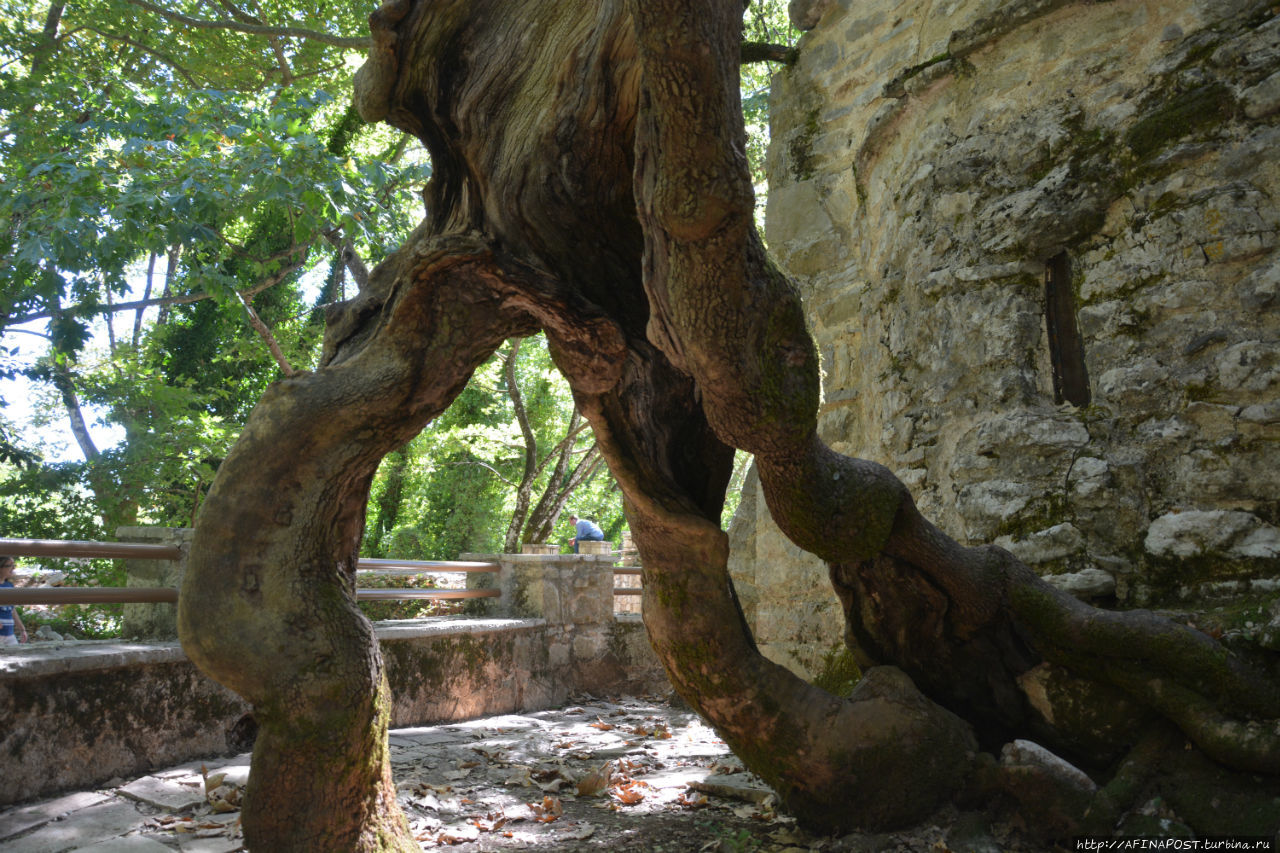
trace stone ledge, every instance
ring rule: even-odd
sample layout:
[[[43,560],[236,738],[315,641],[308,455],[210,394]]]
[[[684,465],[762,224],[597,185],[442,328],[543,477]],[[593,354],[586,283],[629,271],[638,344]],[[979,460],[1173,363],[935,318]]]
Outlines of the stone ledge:
[[[105,670],[130,666],[185,661],[186,657],[177,641],[126,642],[116,641],[71,641],[34,643],[6,649],[0,656],[0,681],[20,680],[93,670]]]
[[[140,665],[180,662],[188,659],[177,641],[135,641],[96,640],[80,641],[72,640],[46,643],[36,643],[7,648],[0,655],[0,681],[27,679],[92,670],[105,670]],[[537,628],[545,625],[545,619],[505,619],[497,618],[463,619],[442,617],[437,619],[415,620],[391,620],[375,623],[375,632],[380,641],[421,638],[460,633],[475,634]]]
[[[241,753],[250,747],[254,730],[251,709],[241,698],[204,676],[186,657],[177,642],[70,641],[13,648],[0,653],[0,708],[6,709],[6,726],[0,733],[0,752],[25,769],[23,774],[0,774],[0,805],[101,783],[115,776],[141,773],[198,756]],[[666,680],[637,619],[589,625],[553,624],[542,618],[439,618],[388,621],[375,624],[391,688],[393,725],[404,726],[470,719],[494,714],[533,711],[562,705],[574,692],[639,693],[662,690]]]

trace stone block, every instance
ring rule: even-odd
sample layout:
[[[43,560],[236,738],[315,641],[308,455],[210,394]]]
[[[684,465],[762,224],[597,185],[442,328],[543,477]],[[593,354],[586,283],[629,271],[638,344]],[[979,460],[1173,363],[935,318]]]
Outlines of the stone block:
[[[1047,563],[1083,553],[1085,548],[1085,540],[1083,534],[1072,523],[1062,523],[1045,529],[1032,532],[1021,537],[1003,536],[996,539],[995,544],[1008,550],[1025,563],[1032,565]]]
[[[1216,361],[1218,383],[1222,389],[1229,391],[1267,391],[1273,389],[1280,381],[1280,349],[1275,342],[1252,340],[1229,346]]]
[[[1117,585],[1115,576],[1105,570],[1094,568],[1088,568],[1077,572],[1071,572],[1046,576],[1045,580],[1056,587],[1076,597],[1084,600],[1110,597],[1116,595]]]
[[[539,555],[556,554],[560,553],[560,546],[553,544],[547,544],[527,543],[522,546],[522,553],[527,554],[535,554]]]
[[[1241,93],[1240,100],[1246,114],[1249,118],[1260,119],[1280,110],[1280,71],[1268,77],[1259,83],[1246,89]]]
[[[153,776],[144,776],[119,789],[119,793],[126,797],[156,808],[175,812],[179,812],[194,808],[205,801],[205,794],[202,780],[198,778],[160,779]]]
[[[1272,559],[1280,557],[1280,529],[1266,523],[1251,513],[1225,510],[1176,512],[1168,513],[1151,522],[1144,543],[1145,550],[1152,555],[1166,557],[1195,557],[1214,554],[1241,559]]]

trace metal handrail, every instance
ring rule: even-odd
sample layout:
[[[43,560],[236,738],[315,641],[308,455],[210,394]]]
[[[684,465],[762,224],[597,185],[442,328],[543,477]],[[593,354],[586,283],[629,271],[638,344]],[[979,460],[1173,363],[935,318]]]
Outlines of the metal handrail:
[[[61,604],[144,603],[176,603],[178,599],[178,589],[169,587],[29,587],[12,589],[0,588],[0,605]]]
[[[0,555],[76,558],[130,558],[168,560],[179,560],[183,551],[177,546],[140,543],[0,538]],[[499,572],[499,563],[468,561],[422,561],[376,558],[360,558],[357,562],[357,571],[378,571],[390,574],[434,572]]]
[[[177,546],[140,543],[0,538],[0,554],[47,557],[180,560],[183,550]],[[0,606],[40,604],[177,603],[178,589],[166,587],[37,587],[33,588],[0,588]],[[501,571],[500,563],[468,561],[421,561],[372,558],[360,558],[357,562],[357,571],[391,575],[410,575],[428,573],[492,573]],[[357,588],[357,600],[368,601],[434,599],[441,600],[500,597],[500,589],[379,589]]]
[[[17,556],[61,557],[66,558],[134,558],[168,560],[179,560],[183,554],[178,546],[141,543],[22,539],[0,538],[0,553]]]
[[[38,587],[28,588],[0,589],[0,606],[41,604],[46,605],[120,603],[177,603],[179,591],[173,587]],[[471,589],[375,589],[357,588],[356,593],[357,600],[366,601],[421,599],[447,600],[498,597],[502,594],[498,588]]]
[[[357,571],[374,571],[386,574],[417,574],[431,572],[495,573],[500,571],[500,564],[495,562],[457,561],[421,561],[378,558],[359,558],[357,562]]]

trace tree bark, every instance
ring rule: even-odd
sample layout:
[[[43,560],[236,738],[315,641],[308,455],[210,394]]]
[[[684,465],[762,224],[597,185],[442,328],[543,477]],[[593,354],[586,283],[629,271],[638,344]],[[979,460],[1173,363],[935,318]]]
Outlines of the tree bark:
[[[279,851],[417,850],[395,801],[385,736],[390,704],[380,655],[369,624],[354,601],[354,574],[370,481],[380,458],[409,440],[464,387],[467,377],[505,338],[531,330],[528,318],[484,283],[497,269],[484,244],[468,237],[433,238],[421,232],[375,272],[368,289],[330,316],[322,368],[274,383],[254,410],[239,441],[221,467],[199,516],[179,605],[179,632],[188,655],[212,676],[251,701],[260,728],[242,822],[250,848]]]
[[[371,16],[373,46],[355,89],[365,119],[384,119],[424,141],[434,164],[424,224],[329,321],[322,367],[272,385],[221,470],[202,511],[180,605],[180,629],[191,659],[253,702],[262,726],[244,824],[252,849],[410,849],[394,806],[385,757],[385,684],[372,635],[351,601],[351,579],[370,477],[377,462],[444,408],[477,364],[505,339],[542,328],[624,496],[643,564],[645,625],[676,687],[801,819],[822,830],[897,826],[922,819],[948,799],[1025,795],[1026,768],[999,766],[987,753],[1014,737],[1031,737],[1107,765],[1136,741],[1133,731],[1098,732],[1053,711],[1059,686],[1085,701],[1132,704],[1143,723],[1163,717],[1211,759],[1246,772],[1280,776],[1279,686],[1271,675],[1203,635],[1148,613],[1098,612],[1055,590],[999,548],[962,548],[919,515],[905,487],[882,466],[833,453],[817,436],[818,363],[795,288],[769,261],[754,227],[737,82],[739,3],[662,0],[573,4],[544,0],[391,0]],[[754,454],[769,510],[791,540],[827,561],[847,619],[846,640],[870,669],[851,697],[832,697],[765,659],[755,647],[734,595],[719,518],[736,447]],[[1072,821],[1054,826],[1085,827],[1090,804],[1073,802]],[[285,801],[305,810],[284,824]]]

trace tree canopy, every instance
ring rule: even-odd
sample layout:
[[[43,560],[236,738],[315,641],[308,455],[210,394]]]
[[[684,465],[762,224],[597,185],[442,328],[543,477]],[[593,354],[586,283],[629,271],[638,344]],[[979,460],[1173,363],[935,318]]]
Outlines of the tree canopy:
[[[327,309],[365,286],[369,269],[406,238],[422,213],[421,191],[433,168],[423,144],[400,130],[364,121],[349,103],[353,78],[371,43],[365,3],[300,4],[294,0],[49,2],[45,0],[3,0],[0,11],[0,377],[20,377],[36,403],[36,420],[18,424],[0,401],[0,508],[8,535],[114,539],[116,527],[133,523],[191,525],[219,465],[270,382],[316,367]],[[366,553],[451,559],[461,550],[500,550],[517,511],[526,442],[497,356],[455,413],[389,461],[374,490]],[[573,407],[565,385],[551,373],[544,343],[520,346],[516,366],[538,454],[516,538],[555,539],[551,526],[573,487],[592,486],[581,501],[617,530],[621,503],[580,421],[570,429]],[[69,423],[76,444],[61,460],[43,444],[47,424]],[[102,441],[100,426],[123,437],[111,447]],[[568,431],[577,437],[558,455]]]

